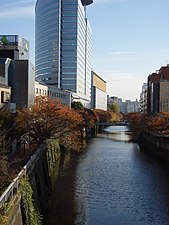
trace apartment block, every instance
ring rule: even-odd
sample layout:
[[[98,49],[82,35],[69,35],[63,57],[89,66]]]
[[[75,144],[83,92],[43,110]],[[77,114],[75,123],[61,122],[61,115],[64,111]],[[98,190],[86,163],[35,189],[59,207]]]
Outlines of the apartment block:
[[[142,90],[140,94],[140,112],[143,113],[147,113],[147,83],[143,83],[142,88]]]
[[[158,71],[157,71],[148,76],[148,82],[147,99],[147,111],[148,113],[152,113],[169,112],[169,106],[168,102],[169,96],[169,65],[161,67]]]

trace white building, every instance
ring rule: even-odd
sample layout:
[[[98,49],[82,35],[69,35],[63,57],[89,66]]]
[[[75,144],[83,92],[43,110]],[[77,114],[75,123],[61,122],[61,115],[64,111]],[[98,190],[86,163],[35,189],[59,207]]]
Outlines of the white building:
[[[142,88],[142,92],[140,94],[140,112],[142,113],[146,113],[147,111],[147,83],[143,83]]]
[[[35,82],[35,96],[47,96],[52,99],[54,98],[58,98],[60,102],[64,105],[68,105],[66,106],[71,107],[71,92],[62,90],[54,86],[43,84],[44,83]]]

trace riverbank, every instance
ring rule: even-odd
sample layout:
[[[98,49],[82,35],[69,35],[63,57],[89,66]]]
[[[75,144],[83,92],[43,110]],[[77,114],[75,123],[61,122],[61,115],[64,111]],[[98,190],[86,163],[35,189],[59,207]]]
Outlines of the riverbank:
[[[58,175],[58,171],[61,164],[65,166],[69,158],[71,153],[70,149],[67,149],[59,143],[59,141],[55,139],[51,139],[41,146],[30,159],[13,181],[1,196],[0,199],[0,225],[21,225],[26,224],[33,225],[40,225],[42,222],[38,222],[34,224],[31,221],[38,218],[43,217],[45,213],[48,208],[48,204],[51,193],[53,181]],[[80,152],[85,153],[87,141],[91,138],[96,135],[97,131],[97,127],[93,127],[92,129],[84,129],[82,137],[83,146],[84,150]],[[28,202],[28,198],[26,196],[26,208],[23,207],[23,198],[22,193],[24,193],[23,195],[29,194],[29,200],[32,202]],[[21,183],[24,183],[24,185],[20,191]],[[35,215],[30,212],[37,211]],[[15,203],[16,199],[18,199],[16,205]],[[36,215],[42,215],[39,217]],[[80,154],[75,152],[73,153]],[[36,220],[40,221],[40,219]]]
[[[49,197],[52,187],[52,177],[56,175],[61,159],[62,154],[63,152],[57,140],[50,140],[45,144],[41,145],[35,153],[30,159],[6,190],[0,197],[0,225],[21,225],[25,224],[36,225],[42,224],[38,222],[34,224],[34,223],[30,221],[36,221],[38,215],[43,215],[46,210],[47,210]],[[26,198],[24,203],[24,198],[28,193],[30,197],[26,197]],[[38,211],[36,215],[32,212]],[[17,198],[17,204],[15,203]],[[20,184],[24,183],[24,185]]]
[[[167,135],[160,135],[156,133],[149,132],[143,131],[138,136],[137,140],[139,145],[142,150],[149,152],[154,156],[159,159],[164,161],[167,163],[169,163],[169,136]]]

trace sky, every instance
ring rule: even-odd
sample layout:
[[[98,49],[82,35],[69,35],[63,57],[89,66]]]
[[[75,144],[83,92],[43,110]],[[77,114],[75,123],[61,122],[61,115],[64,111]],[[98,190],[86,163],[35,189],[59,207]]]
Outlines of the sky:
[[[169,64],[169,0],[94,0],[93,4],[87,7],[87,15],[92,31],[92,40],[93,44],[92,51],[92,66],[94,71],[107,82],[107,94],[111,96],[116,96],[123,99],[123,101],[139,99],[143,83],[148,81],[147,80],[148,75],[160,69],[160,67]],[[0,15],[0,34],[17,34],[26,39],[30,42],[30,59],[34,65],[35,51],[35,15],[34,10],[36,0],[1,0]]]

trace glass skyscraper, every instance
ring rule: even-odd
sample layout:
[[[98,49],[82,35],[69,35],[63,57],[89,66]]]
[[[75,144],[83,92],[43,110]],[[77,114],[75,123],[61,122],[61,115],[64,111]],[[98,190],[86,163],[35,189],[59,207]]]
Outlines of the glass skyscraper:
[[[36,5],[35,44],[35,58],[36,80],[51,85],[55,85],[59,88],[72,91],[76,94],[73,95],[82,102],[85,106],[89,106],[90,102],[91,88],[91,40],[92,42],[91,30],[86,17],[86,6],[92,3],[92,0],[37,0]]]

